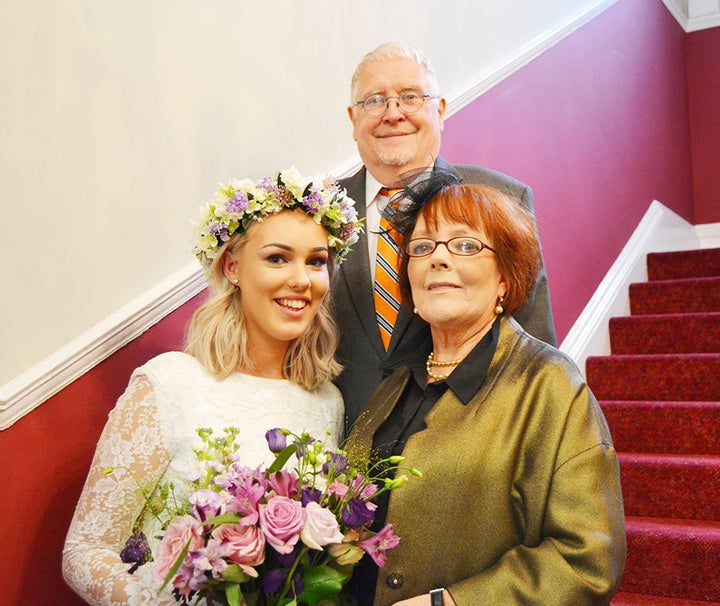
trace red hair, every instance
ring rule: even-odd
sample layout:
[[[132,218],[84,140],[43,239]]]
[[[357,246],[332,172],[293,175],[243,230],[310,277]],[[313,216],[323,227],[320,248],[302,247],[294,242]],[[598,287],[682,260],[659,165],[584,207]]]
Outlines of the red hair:
[[[421,207],[414,219],[416,225],[418,217],[422,217],[429,228],[436,229],[445,221],[456,222],[484,232],[489,241],[485,243],[496,251],[496,262],[500,273],[508,286],[502,306],[510,316],[519,309],[535,285],[540,264],[541,254],[533,215],[516,201],[497,189],[478,184],[454,184],[443,188]],[[407,272],[408,258],[401,245],[400,282],[404,300],[412,309],[413,303]],[[414,227],[408,232],[405,241],[412,238]]]

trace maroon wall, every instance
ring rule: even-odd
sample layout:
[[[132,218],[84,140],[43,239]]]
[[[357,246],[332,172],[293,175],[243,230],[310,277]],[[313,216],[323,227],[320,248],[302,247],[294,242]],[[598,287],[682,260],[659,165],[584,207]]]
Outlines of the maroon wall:
[[[685,59],[685,33],[659,0],[628,0],[619,2],[504,81],[447,121],[443,138],[442,154],[450,161],[488,166],[514,176],[533,186],[536,212],[547,268],[558,340],[562,341],[653,200],[657,199],[692,223],[693,217],[689,127]]]
[[[541,235],[547,264],[559,339],[565,336],[653,199],[659,200],[690,221],[720,221],[720,210],[709,186],[719,178],[717,110],[720,94],[716,60],[720,46],[720,28],[686,36],[659,0],[622,0],[447,121],[442,153],[451,161],[484,165],[512,174],[533,186]],[[0,569],[5,570],[1,604],[77,606],[83,603],[63,584],[60,569],[62,544],[100,432],[111,407],[126,386],[131,370],[159,352],[179,348],[184,327],[198,303],[197,297],[5,431],[0,432],[0,484],[3,488],[4,515],[0,517]],[[694,208],[692,198],[693,183],[697,194]],[[694,167],[690,168],[692,139]]]
[[[690,128],[692,147],[693,178],[695,202],[695,223],[699,224],[720,222],[720,195],[718,185],[720,181],[720,26],[710,29],[691,33],[687,37],[688,59],[688,86],[690,105]]]
[[[199,295],[192,300],[7,429],[0,432],[0,486],[2,490],[3,513],[0,517],[0,569],[5,571],[0,604],[24,606],[79,606],[85,603],[64,584],[61,572],[61,554],[65,536],[93,454],[95,445],[111,408],[126,386],[133,369],[161,352],[181,348],[185,327],[203,295]]]

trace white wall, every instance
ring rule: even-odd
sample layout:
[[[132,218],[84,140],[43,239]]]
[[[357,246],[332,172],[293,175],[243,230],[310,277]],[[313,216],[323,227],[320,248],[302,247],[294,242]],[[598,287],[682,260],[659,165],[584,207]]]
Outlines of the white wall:
[[[281,1],[219,0],[203,3],[187,0],[4,0],[0,9],[0,269],[3,295],[0,304],[0,386],[19,376],[172,275],[189,262],[190,220],[218,185],[232,177],[257,177],[294,164],[304,173],[333,172],[340,177],[358,163],[346,110],[350,76],[361,55],[387,39],[407,40],[420,46],[432,58],[453,112],[465,93],[550,35],[611,0],[468,0],[394,2],[371,0],[361,3],[337,0]]]

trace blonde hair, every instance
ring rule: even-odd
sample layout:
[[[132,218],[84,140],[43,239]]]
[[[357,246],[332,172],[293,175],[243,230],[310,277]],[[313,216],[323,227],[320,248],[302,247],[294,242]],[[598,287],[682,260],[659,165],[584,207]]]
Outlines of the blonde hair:
[[[221,249],[206,272],[209,283],[210,297],[193,315],[186,335],[185,352],[195,357],[213,374],[222,379],[243,368],[252,369],[254,365],[251,354],[248,350],[246,323],[242,308],[240,290],[229,282],[222,271],[225,254],[235,254],[245,245],[247,231],[232,236]],[[337,376],[342,368],[334,358],[338,340],[337,329],[330,312],[330,292],[328,291],[310,325],[305,333],[291,342],[283,363],[283,375],[289,380],[311,391]],[[328,267],[332,281],[335,266],[333,259],[329,256]]]

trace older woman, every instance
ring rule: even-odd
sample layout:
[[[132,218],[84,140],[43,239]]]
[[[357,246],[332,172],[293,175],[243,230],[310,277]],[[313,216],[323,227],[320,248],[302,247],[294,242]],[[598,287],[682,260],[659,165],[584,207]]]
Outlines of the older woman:
[[[501,192],[479,185],[460,185],[446,175],[436,175],[405,191],[398,227],[403,234],[401,277],[415,311],[430,324],[433,349],[422,351],[409,366],[398,369],[377,388],[349,439],[354,448],[382,456],[402,453],[408,466],[419,468],[425,476],[392,493],[378,520],[391,522],[402,541],[378,573],[368,568],[357,580],[360,603],[382,605],[567,605],[608,604],[619,582],[625,561],[624,519],[617,458],[603,414],[575,364],[556,349],[530,336],[511,318],[534,285],[540,254],[532,217]]]

